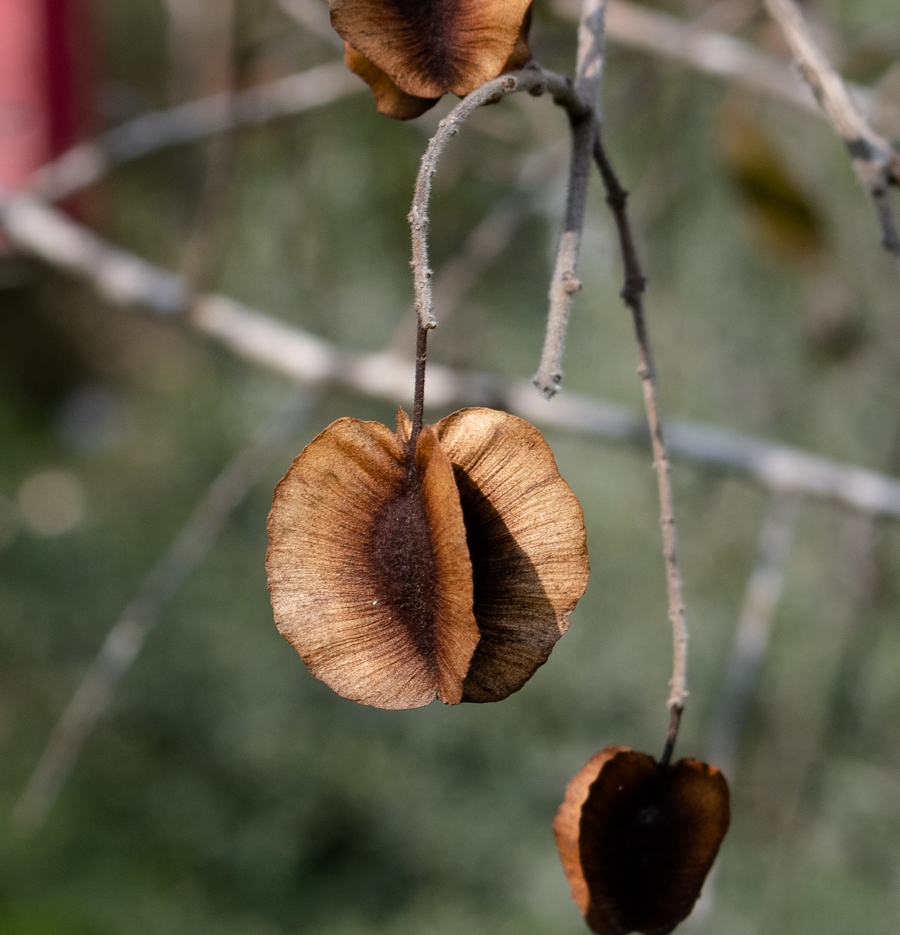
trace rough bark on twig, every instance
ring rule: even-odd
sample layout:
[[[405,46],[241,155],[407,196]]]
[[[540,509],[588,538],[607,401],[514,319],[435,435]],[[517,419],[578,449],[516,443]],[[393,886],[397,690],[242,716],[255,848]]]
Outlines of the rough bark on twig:
[[[504,96],[523,91],[538,95],[549,91],[557,102],[569,108],[576,106],[572,88],[563,77],[532,64],[521,70],[506,74],[487,82],[468,95],[441,121],[422,158],[415,186],[412,206],[408,216],[412,234],[412,262],[415,296],[414,305],[419,325],[430,330],[438,325],[433,314],[432,271],[429,267],[428,245],[429,205],[432,184],[439,160],[449,140],[458,133],[461,126],[478,107],[498,101]]]
[[[900,186],[900,156],[889,143],[873,131],[855,105],[842,80],[818,45],[794,0],[765,0],[765,7],[780,28],[803,75],[848,151],[858,180],[873,202],[880,223],[883,247],[900,260],[900,238],[888,197],[890,185]]]
[[[580,108],[567,108],[572,134],[570,163],[564,222],[549,292],[549,306],[547,328],[540,363],[533,381],[543,396],[549,399],[558,391],[562,376],[562,361],[573,297],[582,288],[576,274],[585,215],[593,142],[600,123],[600,95],[602,80],[605,0],[585,0],[579,26],[577,64],[574,91]]]
[[[625,284],[620,295],[631,311],[638,345],[639,361],[638,373],[641,379],[644,402],[649,426],[658,490],[668,597],[668,611],[673,633],[673,670],[668,706],[674,712],[680,713],[688,693],[686,688],[687,634],[681,577],[676,550],[676,533],[669,463],[657,398],[655,371],[644,311],[643,296],[646,281],[637,256],[627,212],[627,193],[620,183],[598,133],[593,151],[607,194],[607,201],[614,216],[619,238],[625,273]]]
[[[127,606],[109,633],[51,734],[50,739],[14,810],[14,822],[21,831],[35,831],[41,826],[57,798],[78,756],[80,749],[107,707],[118,682],[133,662],[156,623],[163,608],[175,595],[184,581],[206,556],[230,517],[248,494],[289,435],[298,431],[318,402],[318,397],[305,390],[295,392],[258,431],[252,444],[236,456],[212,483],[171,545],[143,581],[134,600]]]
[[[435,317],[443,321],[456,312],[466,295],[489,265],[501,255],[528,216],[536,210],[536,202],[547,186],[552,175],[561,170],[558,147],[553,146],[526,161],[514,190],[499,201],[467,236],[459,251],[444,263],[433,278],[432,299]],[[387,349],[401,357],[410,346],[409,336],[415,332],[417,318],[414,308],[409,313],[397,328]]]

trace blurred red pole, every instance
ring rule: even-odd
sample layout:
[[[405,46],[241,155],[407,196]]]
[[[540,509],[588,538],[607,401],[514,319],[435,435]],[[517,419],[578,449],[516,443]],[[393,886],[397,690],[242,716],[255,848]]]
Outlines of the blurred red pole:
[[[88,0],[0,0],[0,186],[10,190],[22,190],[36,169],[86,135],[91,128],[94,98],[91,77],[94,31]]]

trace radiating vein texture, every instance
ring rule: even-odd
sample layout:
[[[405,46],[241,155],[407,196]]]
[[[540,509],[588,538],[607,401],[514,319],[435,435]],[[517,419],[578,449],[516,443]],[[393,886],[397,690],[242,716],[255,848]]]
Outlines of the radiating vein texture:
[[[330,0],[331,22],[345,42],[345,60],[350,68],[371,85],[379,112],[398,119],[409,119],[429,109],[444,94],[450,92],[463,96],[502,73],[520,68],[532,57],[526,40],[530,23],[530,0]]]

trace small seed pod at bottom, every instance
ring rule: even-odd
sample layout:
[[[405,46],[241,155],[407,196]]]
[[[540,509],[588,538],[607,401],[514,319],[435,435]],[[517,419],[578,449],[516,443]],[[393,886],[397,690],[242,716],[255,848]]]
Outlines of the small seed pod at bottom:
[[[671,765],[661,765],[650,755],[613,744],[591,758],[569,784],[554,823],[554,834],[573,897],[590,928],[598,935],[624,935],[635,931],[648,935],[666,935],[690,914],[730,823],[729,789],[720,770],[696,759],[683,759]]]

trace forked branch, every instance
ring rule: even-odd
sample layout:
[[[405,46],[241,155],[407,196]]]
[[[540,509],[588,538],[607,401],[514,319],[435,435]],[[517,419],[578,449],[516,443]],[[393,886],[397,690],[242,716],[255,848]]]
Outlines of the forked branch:
[[[433,315],[432,272],[429,266],[428,246],[429,206],[432,184],[439,160],[449,141],[477,108],[495,102],[510,94],[526,91],[536,96],[548,93],[569,112],[583,112],[570,79],[544,69],[533,63],[520,70],[506,74],[487,82],[466,96],[440,123],[436,132],[429,142],[421,161],[414,192],[414,198],[408,217],[412,233],[412,265],[414,279],[415,309],[420,327],[430,329],[438,325]]]

